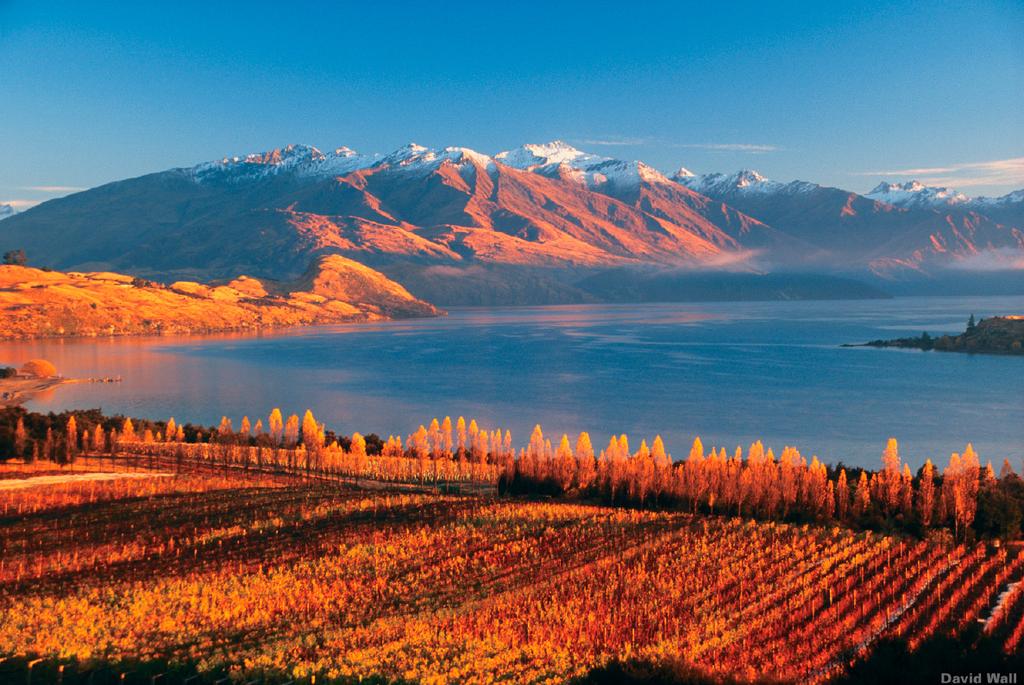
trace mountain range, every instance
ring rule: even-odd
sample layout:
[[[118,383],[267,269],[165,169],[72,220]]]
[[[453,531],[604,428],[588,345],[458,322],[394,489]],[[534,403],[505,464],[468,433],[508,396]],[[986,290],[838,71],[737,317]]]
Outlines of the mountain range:
[[[561,141],[486,155],[461,146],[437,150],[410,144],[386,155],[362,155],[344,147],[326,153],[304,144],[149,174],[45,202],[0,222],[0,249],[25,249],[34,265],[79,270],[114,270],[166,281],[182,278],[224,278],[241,272],[277,279],[295,278],[317,255],[338,253],[376,269],[406,286],[413,294],[439,304],[541,303],[609,300],[601,275],[615,273],[607,281],[621,283],[625,274],[639,274],[645,282],[668,274],[680,300],[702,275],[740,274],[749,285],[765,274],[800,274],[872,281],[872,286],[909,279],[928,281],[973,268],[1007,270],[1016,277],[1024,263],[1024,190],[998,198],[976,198],[919,184],[883,184],[866,195],[803,181],[780,183],[752,171],[696,176],[684,168],[669,176],[640,161],[624,161],[583,152]],[[806,296],[800,287],[777,296]]]

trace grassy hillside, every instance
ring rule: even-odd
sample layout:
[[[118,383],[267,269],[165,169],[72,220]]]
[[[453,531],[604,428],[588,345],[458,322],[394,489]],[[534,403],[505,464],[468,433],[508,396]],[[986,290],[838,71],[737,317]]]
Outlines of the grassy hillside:
[[[182,281],[166,285],[111,272],[59,272],[12,265],[0,266],[0,338],[19,338],[171,333],[191,333],[386,319],[400,317],[437,315],[441,312],[375,270],[337,255],[318,258],[303,276],[293,282],[279,282],[242,276],[221,285]]]

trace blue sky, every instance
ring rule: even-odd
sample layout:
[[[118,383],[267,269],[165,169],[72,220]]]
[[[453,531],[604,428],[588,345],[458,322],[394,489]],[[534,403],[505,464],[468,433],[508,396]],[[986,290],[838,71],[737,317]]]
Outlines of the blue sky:
[[[865,192],[880,180],[921,180],[956,186],[971,194],[999,194],[1024,185],[1024,2],[924,3],[721,3],[598,3],[329,3],[59,3],[0,0],[0,199],[23,206],[63,193],[153,171],[302,141],[328,150],[343,144],[363,152],[386,152],[412,140],[428,146],[463,145],[491,154],[520,144],[560,138],[595,153],[646,161],[668,172],[682,165],[698,173],[753,168],[780,180],[805,179]]]

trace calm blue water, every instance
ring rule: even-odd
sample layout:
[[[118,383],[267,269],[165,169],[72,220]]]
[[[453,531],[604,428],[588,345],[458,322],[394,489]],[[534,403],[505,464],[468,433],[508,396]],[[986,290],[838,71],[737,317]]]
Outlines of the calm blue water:
[[[29,404],[31,409],[49,410],[100,406],[106,411],[215,424],[221,416],[265,416],[274,405],[296,414],[308,407],[334,430],[408,434],[434,416],[475,416],[482,427],[511,428],[516,445],[525,443],[532,425],[540,421],[551,438],[587,429],[602,446],[611,433],[629,433],[633,445],[660,432],[676,457],[684,457],[695,434],[708,446],[745,446],[758,437],[777,449],[790,444],[826,460],[874,466],[889,435],[899,438],[903,457],[916,467],[929,457],[943,464],[970,439],[982,456],[998,465],[1007,456],[1017,468],[1024,453],[1024,358],[838,347],[839,343],[908,335],[962,331],[967,317],[1024,312],[1024,297],[994,298],[911,298],[883,301],[734,303],[585,306],[456,310],[443,319],[310,329],[268,336],[60,341],[0,344],[0,362],[17,363],[38,355],[53,360],[68,377],[123,375],[122,385],[67,385]]]

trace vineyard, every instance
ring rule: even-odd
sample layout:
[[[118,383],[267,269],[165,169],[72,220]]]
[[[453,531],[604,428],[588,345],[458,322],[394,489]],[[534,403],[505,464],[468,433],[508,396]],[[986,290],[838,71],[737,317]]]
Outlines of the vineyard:
[[[225,677],[244,683],[325,682],[521,683],[566,682],[612,661],[681,662],[705,678],[822,682],[841,676],[884,639],[899,638],[913,648],[939,635],[995,640],[1005,653],[1018,653],[1024,641],[1024,557],[1017,546],[889,536],[843,528],[552,501],[520,501],[479,494],[446,494],[430,486],[362,488],[325,468],[314,478],[299,464],[270,470],[251,462],[219,464],[212,454],[153,461],[153,456],[79,459],[73,471],[40,465],[0,465],[3,479],[70,474],[65,480],[0,493],[0,681],[42,683],[200,683]],[[115,474],[107,479],[80,479],[71,474]],[[477,469],[476,475],[491,481],[493,472]]]

